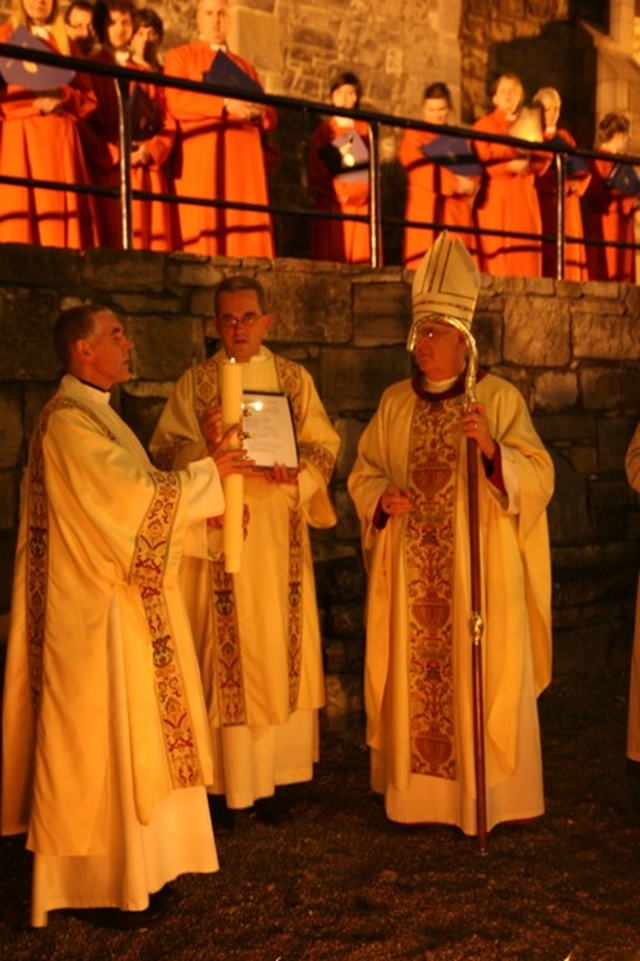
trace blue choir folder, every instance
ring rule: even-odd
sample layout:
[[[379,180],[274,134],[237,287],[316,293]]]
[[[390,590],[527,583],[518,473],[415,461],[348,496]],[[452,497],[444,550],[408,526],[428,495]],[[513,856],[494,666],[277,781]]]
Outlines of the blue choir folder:
[[[580,156],[568,154],[566,162],[566,169],[568,177],[589,173],[589,167],[585,160]],[[558,134],[556,134],[547,142],[560,148],[569,146],[565,140]]]
[[[6,84],[16,85],[34,91],[44,91],[70,84],[75,77],[75,72],[69,69],[31,62],[9,57],[0,57],[0,72]],[[27,28],[20,26],[8,38],[7,43],[21,48],[52,53],[51,47],[34,35]]]
[[[356,129],[352,129],[334,139],[331,143],[319,148],[318,153],[324,163],[333,177],[342,181],[361,182],[369,180],[369,152],[366,144]]]
[[[616,163],[606,181],[607,187],[618,191],[625,195],[634,196],[640,193],[640,180],[633,166],[625,163]]]
[[[218,85],[234,89],[247,94],[256,92],[263,93],[261,86],[248,75],[228,56],[222,50],[218,50],[208,70],[203,76],[203,82]]]
[[[455,174],[462,176],[476,176],[482,174],[482,166],[477,160],[469,144],[464,138],[452,135],[443,134],[428,142],[421,145],[421,150],[427,159],[447,168]]]

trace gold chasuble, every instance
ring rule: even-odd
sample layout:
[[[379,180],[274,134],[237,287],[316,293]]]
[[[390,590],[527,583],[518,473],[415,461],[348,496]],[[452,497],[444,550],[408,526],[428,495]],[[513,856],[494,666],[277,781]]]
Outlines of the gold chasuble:
[[[204,788],[212,773],[211,745],[196,656],[184,602],[178,586],[179,564],[188,525],[199,526],[204,534],[206,518],[223,513],[224,500],[217,470],[209,457],[183,471],[163,473],[154,468],[137,438],[109,404],[110,394],[67,375],[36,423],[30,451],[16,555],[3,705],[2,833],[27,833],[27,847],[33,851],[32,925],[43,926],[51,909],[105,906],[136,912],[149,906],[149,894],[184,872],[217,870],[217,859]]]
[[[204,785],[188,699],[172,635],[172,626],[161,584],[166,573],[166,547],[173,531],[175,515],[182,493],[180,474],[149,471],[153,494],[136,537],[130,572],[130,583],[139,589],[149,630],[154,684],[172,787]],[[88,420],[111,442],[116,443],[115,436],[90,408],[72,398],[59,397],[52,400],[45,409],[37,425],[32,442],[28,479],[29,497],[27,503],[29,536],[26,573],[28,638],[32,699],[36,716],[39,711],[47,600],[47,577],[49,565],[49,530],[43,442],[51,416],[62,409],[73,410]]]
[[[4,702],[5,776],[3,780],[3,830],[8,833],[28,827],[31,849],[48,854],[82,855],[99,851],[102,843],[97,828],[105,804],[111,751],[108,732],[112,693],[106,665],[112,645],[121,646],[127,685],[126,713],[131,742],[132,786],[139,823],[147,825],[155,805],[173,789],[202,785],[210,775],[210,754],[205,713],[184,605],[175,587],[186,524],[223,511],[223,498],[215,465],[208,459],[187,472],[162,473],[153,468],[137,438],[108,403],[110,395],[84,385],[68,374],[38,420],[32,441],[16,560]],[[47,762],[41,761],[46,729]],[[50,798],[65,798],[64,803],[52,804]],[[55,763],[49,753],[58,745]]]
[[[360,518],[363,552],[368,575],[366,611],[365,699],[372,788],[384,795],[387,817],[402,823],[436,822],[457,825],[468,835],[476,832],[470,616],[470,574],[466,443],[461,430],[463,378],[443,394],[425,393],[417,381],[405,380],[391,386],[383,394],[377,411],[362,435],[347,486]],[[480,374],[477,385],[478,402],[483,405],[491,434],[500,448],[502,487],[494,487],[479,457],[478,500],[482,613],[485,623],[483,666],[488,827],[507,820],[535,817],[544,811],[541,753],[536,698],[551,677],[551,583],[546,508],[553,491],[553,465],[533,426],[526,404],[516,387],[496,376]],[[410,495],[410,512],[391,516],[381,513],[381,497],[389,485]]]
[[[199,659],[214,745],[214,793],[225,793],[231,807],[248,807],[256,798],[273,794],[272,761],[261,757],[258,743],[273,744],[271,733],[287,731],[292,720],[305,712],[316,712],[325,702],[320,631],[308,527],[329,527],[335,525],[335,513],[328,495],[328,485],[340,442],[323,408],[310,375],[298,364],[276,355],[262,345],[258,354],[242,365],[244,390],[285,393],[291,401],[301,469],[297,484],[272,483],[259,472],[244,479],[244,499],[249,509],[249,521],[239,573],[229,574],[224,571],[219,531],[210,531],[208,547],[195,544],[182,564],[182,581]],[[178,381],[153,434],[149,449],[160,466],[182,467],[201,456],[205,445],[198,425],[206,408],[219,405],[219,376],[224,354],[220,353],[187,371]],[[289,783],[310,778],[311,755],[303,762],[294,762],[290,740],[284,748],[275,750],[275,783]],[[242,771],[243,786],[229,787],[236,779],[231,767]]]
[[[460,399],[455,403],[415,404],[409,455],[409,487],[414,507],[407,520],[405,536],[409,641],[409,679],[411,711],[412,771],[447,778],[456,778],[454,693],[453,688],[453,625],[455,512],[461,405]]]

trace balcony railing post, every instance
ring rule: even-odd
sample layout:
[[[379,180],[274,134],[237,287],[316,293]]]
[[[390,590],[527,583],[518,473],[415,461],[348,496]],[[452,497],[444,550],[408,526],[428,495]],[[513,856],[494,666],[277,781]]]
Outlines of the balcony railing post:
[[[369,152],[370,200],[369,208],[370,228],[370,260],[372,268],[380,266],[382,262],[381,249],[381,198],[379,152],[378,148],[379,142],[379,125],[376,121],[369,124],[368,140]]]
[[[132,199],[131,176],[131,118],[129,88],[129,79],[119,77],[114,80],[117,95],[119,119],[119,175],[122,249],[129,250],[132,246]]]
[[[556,276],[558,280],[564,279],[565,273],[565,198],[566,176],[566,155],[558,152],[555,156],[557,191],[556,205],[557,211],[556,244]]]

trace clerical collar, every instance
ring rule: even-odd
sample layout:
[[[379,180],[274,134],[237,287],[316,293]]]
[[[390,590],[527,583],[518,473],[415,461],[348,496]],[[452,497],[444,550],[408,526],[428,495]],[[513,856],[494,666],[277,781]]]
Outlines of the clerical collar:
[[[421,372],[417,369],[412,380],[412,387],[417,396],[424,400],[434,402],[446,400],[450,399],[464,393],[465,388],[466,366],[458,376],[443,382],[435,382],[426,380],[423,386]],[[479,382],[486,376],[486,371],[478,370],[476,381]]]
[[[220,44],[209,44],[211,50],[218,51],[227,52],[228,48],[227,43],[222,43]],[[205,42],[207,42],[203,37],[199,38]]]
[[[124,66],[130,61],[131,57],[130,51],[128,50],[122,50],[114,51],[114,58],[117,64]]]
[[[452,387],[458,380],[461,374],[457,374],[452,377],[442,381],[434,381],[425,376],[421,377],[421,382],[426,392],[434,394],[440,394],[444,393]]]
[[[104,394],[110,394],[110,390],[105,390],[105,389],[94,384],[82,378],[78,377],[76,378],[84,385],[94,390]]]
[[[265,346],[261,344],[259,347],[257,352],[249,358],[249,360],[243,363],[252,364],[262,362],[269,359],[269,352]],[[222,359],[229,359],[223,347],[221,350]]]

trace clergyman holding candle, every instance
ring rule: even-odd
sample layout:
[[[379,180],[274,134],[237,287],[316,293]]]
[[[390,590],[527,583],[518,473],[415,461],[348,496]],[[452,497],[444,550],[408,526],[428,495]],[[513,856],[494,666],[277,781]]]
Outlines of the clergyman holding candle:
[[[224,279],[216,290],[214,325],[222,344],[215,356],[189,369],[178,381],[152,436],[151,451],[159,464],[186,464],[202,454],[203,447],[219,438],[222,422],[220,409],[222,370],[231,357],[242,368],[243,391],[289,397],[298,450],[298,464],[294,468],[277,461],[244,477],[244,500],[251,514],[239,571],[229,573],[221,551],[207,558],[186,557],[182,567],[183,584],[197,648],[211,725],[214,753],[214,782],[208,786],[214,822],[230,821],[234,810],[254,807],[259,819],[278,824],[290,814],[282,796],[274,796],[278,786],[310,780],[318,757],[318,711],[325,701],[320,632],[308,527],[332,527],[337,521],[327,490],[340,443],[309,375],[301,365],[272,353],[263,343],[272,323],[261,284],[253,278],[237,275]]]

